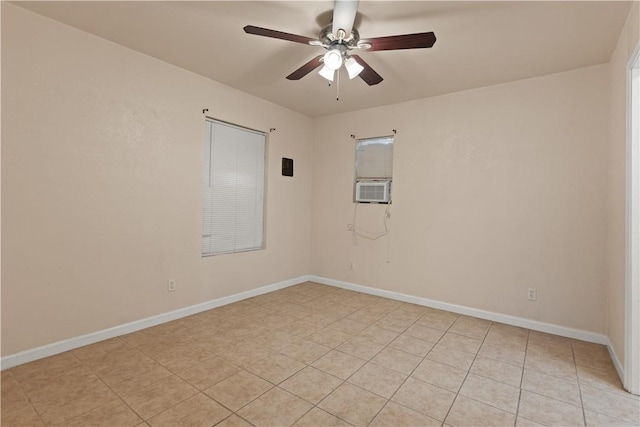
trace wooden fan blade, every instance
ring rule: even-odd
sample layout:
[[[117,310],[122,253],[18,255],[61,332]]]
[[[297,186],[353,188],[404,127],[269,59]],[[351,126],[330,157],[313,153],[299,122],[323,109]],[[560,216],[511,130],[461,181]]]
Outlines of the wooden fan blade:
[[[269,29],[248,25],[243,28],[246,33],[255,35],[262,36],[284,40],[305,44],[307,44],[311,41],[316,41],[318,40],[307,37]]]
[[[305,76],[317,68],[322,64],[321,59],[324,57],[321,55],[311,60],[295,71],[286,77],[287,79],[292,80],[298,80]]]
[[[436,40],[435,34],[432,32],[426,32],[424,33],[420,33],[401,35],[374,38],[363,40],[363,42],[369,43],[373,46],[367,50],[370,51],[395,50],[405,49],[430,48],[435,44]]]
[[[378,84],[383,81],[383,78],[360,57],[357,55],[351,55],[351,57],[355,59],[360,65],[364,67],[364,68],[358,76],[363,80],[369,85],[374,85]]]

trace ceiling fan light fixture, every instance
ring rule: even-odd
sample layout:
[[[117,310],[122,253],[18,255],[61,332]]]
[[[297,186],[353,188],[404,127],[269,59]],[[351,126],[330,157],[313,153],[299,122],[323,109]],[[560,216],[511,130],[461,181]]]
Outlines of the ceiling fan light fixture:
[[[333,82],[335,71],[324,65],[320,71],[317,73],[327,80],[331,82]]]
[[[345,61],[345,67],[347,70],[350,79],[352,79],[358,76],[364,69],[364,67],[360,64],[354,59],[354,58],[350,57]]]
[[[333,82],[334,77],[339,84],[339,71],[344,63],[350,79],[359,76],[364,82],[370,86],[376,85],[383,81],[382,77],[358,55],[352,54],[355,49],[362,50],[376,51],[431,48],[436,43],[436,35],[432,32],[426,32],[378,37],[361,40],[359,32],[354,26],[358,17],[358,8],[359,0],[335,0],[332,22],[321,29],[318,39],[250,25],[243,27],[245,33],[319,47],[326,49],[326,53],[317,56],[309,61],[287,76],[287,80],[298,80],[322,66],[319,74],[328,81]]]
[[[342,53],[337,49],[332,49],[325,53],[324,58],[324,63],[327,68],[333,71],[338,70],[341,66],[343,62]]]

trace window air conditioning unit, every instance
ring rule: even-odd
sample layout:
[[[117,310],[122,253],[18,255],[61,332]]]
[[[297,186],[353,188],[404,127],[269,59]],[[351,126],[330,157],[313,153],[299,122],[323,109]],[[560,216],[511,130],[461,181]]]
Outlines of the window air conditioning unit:
[[[390,192],[391,180],[375,180],[373,181],[360,181],[356,182],[355,200],[358,202],[390,203]]]

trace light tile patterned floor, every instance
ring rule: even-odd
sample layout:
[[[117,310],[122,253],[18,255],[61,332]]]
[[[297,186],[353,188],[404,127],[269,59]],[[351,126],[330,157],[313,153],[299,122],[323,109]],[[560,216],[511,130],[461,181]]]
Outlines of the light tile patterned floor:
[[[37,426],[53,424],[73,426],[290,426],[477,426],[481,425],[524,426],[640,425],[640,398],[626,393],[621,387],[606,347],[309,282],[17,367],[2,372],[2,426]]]

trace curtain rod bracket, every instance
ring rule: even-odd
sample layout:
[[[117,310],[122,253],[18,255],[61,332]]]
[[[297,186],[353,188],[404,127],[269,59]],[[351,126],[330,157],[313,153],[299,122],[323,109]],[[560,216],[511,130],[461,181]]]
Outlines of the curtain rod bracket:
[[[397,134],[397,130],[396,129],[392,129],[394,135]]]
[[[270,128],[269,130],[270,134],[271,132],[275,132],[276,130],[276,128]]]
[[[352,134],[349,136],[353,139],[354,139],[357,137],[353,134]]]
[[[203,114],[206,114],[207,111],[208,113],[209,109],[204,109],[202,110]]]

